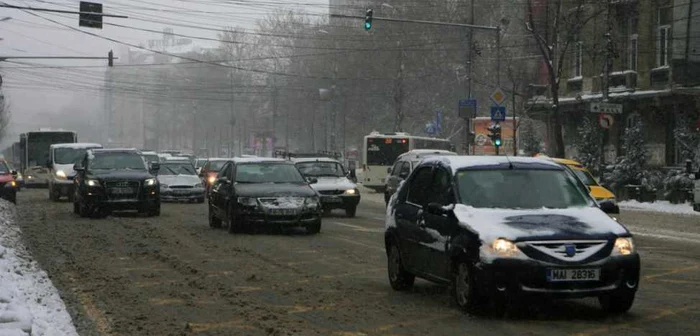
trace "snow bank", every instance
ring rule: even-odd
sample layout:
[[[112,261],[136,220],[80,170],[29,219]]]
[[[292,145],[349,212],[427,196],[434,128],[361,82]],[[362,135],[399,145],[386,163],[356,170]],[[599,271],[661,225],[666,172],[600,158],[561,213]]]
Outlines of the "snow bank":
[[[69,336],[78,335],[64,304],[57,291],[44,271],[40,269],[38,264],[30,258],[20,239],[20,230],[15,224],[15,207],[4,200],[0,200],[0,336]]]
[[[659,212],[677,214],[696,215],[700,216],[700,212],[694,211],[692,207],[689,203],[683,204],[672,204],[667,201],[659,201],[652,203],[644,203],[632,200],[633,201],[625,201],[619,202],[620,208],[627,210],[640,211],[644,211]]]

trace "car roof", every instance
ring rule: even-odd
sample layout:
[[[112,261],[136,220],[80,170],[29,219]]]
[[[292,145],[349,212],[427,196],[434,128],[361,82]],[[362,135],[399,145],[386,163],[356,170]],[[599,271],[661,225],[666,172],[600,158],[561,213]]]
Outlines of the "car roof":
[[[579,162],[571,159],[559,158],[553,158],[548,156],[544,154],[537,154],[535,157],[549,160],[562,164],[570,166],[574,166],[576,168],[581,169],[586,168]]]
[[[293,158],[291,161],[295,163],[314,162],[328,162],[341,163],[338,160],[326,157],[313,157],[311,158]]]
[[[86,148],[100,148],[104,147],[100,144],[94,143],[59,143],[57,144],[53,144],[49,146],[52,148],[81,148],[79,149]]]
[[[452,168],[455,172],[459,170],[482,167],[502,166],[506,167],[512,164],[520,168],[527,167],[550,169],[560,170],[564,169],[556,163],[548,160],[538,158],[526,157],[498,156],[473,156],[432,156],[427,158],[422,161],[422,165],[432,163],[442,163]]]
[[[273,158],[255,157],[257,158],[234,158],[229,160],[233,161],[235,164],[248,163],[259,163],[268,162],[283,163],[287,163],[292,164],[292,162],[283,159]]]
[[[89,150],[93,153],[136,153],[140,154],[139,150],[135,148],[100,148],[98,149],[91,149]]]
[[[228,158],[217,157],[213,158],[209,158],[203,160],[210,161],[230,161],[234,158]]]
[[[439,155],[446,156],[457,156],[458,154],[454,152],[446,150],[424,149],[417,150],[413,150],[402,154],[397,159],[413,158],[411,157],[419,158],[423,157]]]
[[[144,155],[158,155],[158,153],[154,151],[141,151],[141,154]]]
[[[168,156],[170,157],[165,157],[166,160],[164,161],[188,161],[189,163],[190,159],[191,158],[180,156]]]

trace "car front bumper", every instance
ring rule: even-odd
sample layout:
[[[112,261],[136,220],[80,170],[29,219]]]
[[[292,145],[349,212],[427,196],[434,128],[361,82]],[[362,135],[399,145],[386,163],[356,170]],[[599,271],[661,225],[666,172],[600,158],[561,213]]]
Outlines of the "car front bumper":
[[[70,195],[74,192],[74,188],[75,184],[72,178],[68,178],[70,179],[61,180],[57,179],[53,179],[50,184],[51,189],[59,191],[61,195]]]
[[[292,227],[300,227],[314,224],[321,221],[321,212],[309,210],[296,214],[290,215],[272,215],[267,212],[253,211],[242,211],[240,210],[236,212],[236,220],[246,225],[265,226]]]
[[[595,262],[573,265],[560,265],[543,262],[532,259],[500,259],[488,264],[478,264],[475,270],[478,284],[487,291],[496,295],[523,296],[530,296],[543,295],[555,298],[578,298],[598,296],[621,289],[635,291],[639,288],[640,260],[638,253],[627,256],[619,256],[609,257]],[[582,281],[550,282],[547,278],[547,269],[593,269],[600,268],[600,279],[596,281]]]
[[[10,201],[12,201],[16,199],[16,194],[18,189],[18,185],[16,184],[15,188],[8,184],[4,184],[6,185],[0,186],[0,198]]]
[[[83,194],[84,201],[89,204],[104,209],[117,211],[124,210],[143,210],[150,207],[156,206],[160,201],[160,197],[159,192],[155,189],[141,189],[135,197],[129,198],[116,198],[108,196],[103,189],[90,189]]]
[[[206,192],[204,188],[193,188],[189,189],[180,190],[166,189],[161,189],[160,194],[161,200],[166,201],[185,201],[196,200],[205,198]]]
[[[359,194],[353,195],[326,195],[320,194],[320,200],[323,208],[330,209],[345,209],[357,207],[359,203],[361,198]]]

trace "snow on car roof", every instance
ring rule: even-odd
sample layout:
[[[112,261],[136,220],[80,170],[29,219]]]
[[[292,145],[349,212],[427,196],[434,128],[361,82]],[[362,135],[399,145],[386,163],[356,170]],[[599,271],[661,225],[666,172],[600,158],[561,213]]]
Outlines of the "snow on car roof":
[[[338,160],[326,157],[313,157],[309,158],[292,158],[292,162],[296,163],[311,162],[332,162],[339,163],[339,161]]]
[[[116,153],[120,152],[125,153],[123,152],[136,153],[141,153],[135,148],[97,148],[93,149],[90,149],[91,153],[95,154],[100,153]]]
[[[451,166],[454,171],[462,169],[483,166],[491,166],[511,163],[518,164],[536,164],[561,169],[559,165],[551,161],[539,158],[507,156],[440,156],[439,155],[425,158],[422,163],[433,162],[443,162]]]
[[[289,162],[289,161],[282,159],[274,158],[270,158],[258,157],[256,158],[237,158],[229,159],[232,161],[238,164],[243,163],[254,163],[271,162],[275,162],[284,163]]]
[[[202,160],[209,161],[229,161],[233,159],[231,158],[216,157],[214,158],[210,158],[204,159]]]
[[[80,148],[78,149],[87,148],[100,148],[104,147],[100,144],[94,143],[60,143],[58,144],[53,144],[49,147],[54,148]]]

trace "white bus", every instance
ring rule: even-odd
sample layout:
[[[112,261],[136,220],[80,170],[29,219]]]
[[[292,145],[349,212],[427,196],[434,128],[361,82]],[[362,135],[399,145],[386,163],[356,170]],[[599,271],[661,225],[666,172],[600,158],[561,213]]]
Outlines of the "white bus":
[[[448,139],[413,136],[407,133],[389,133],[383,134],[376,132],[372,132],[371,134],[364,137],[362,157],[362,176],[359,182],[365,187],[376,190],[378,192],[383,192],[387,171],[394,163],[398,156],[411,150],[420,149],[438,149],[454,151],[453,146]]]

